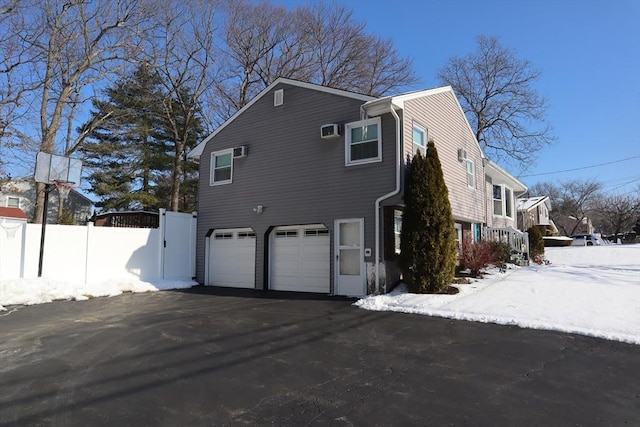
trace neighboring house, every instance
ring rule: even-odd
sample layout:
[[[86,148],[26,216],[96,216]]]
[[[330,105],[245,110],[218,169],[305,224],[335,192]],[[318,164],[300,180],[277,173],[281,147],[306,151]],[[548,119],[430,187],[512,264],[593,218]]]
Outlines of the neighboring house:
[[[579,218],[574,216],[559,214],[554,214],[554,222],[558,229],[561,235],[564,235],[569,237],[576,234],[591,234],[595,233],[595,228],[590,218],[588,217]]]
[[[549,213],[551,210],[551,205],[549,197],[545,196],[534,197],[519,199],[517,201],[518,229],[525,231],[534,226],[552,226],[552,222],[550,219]]]
[[[498,228],[517,228],[517,218],[516,201],[518,197],[527,191],[527,187],[522,183],[492,161],[485,160],[485,177],[487,204],[487,226]]]
[[[24,211],[32,223],[35,208],[36,192],[35,181],[31,178],[22,178],[18,179],[10,180],[0,182],[0,207],[13,207],[18,208]],[[71,188],[68,198],[65,202],[65,208],[70,209],[77,224],[82,225],[86,224],[92,213],[93,205],[92,201],[80,193]],[[57,223],[59,202],[58,191],[54,188],[49,194],[47,223]]]
[[[398,260],[404,170],[407,162],[416,151],[424,151],[429,138],[435,141],[448,190],[459,240],[464,232],[479,235],[480,225],[487,222],[486,210],[484,156],[451,87],[447,87],[382,98],[377,98],[286,79],[278,79],[247,104],[190,152],[189,157],[200,162],[199,206],[197,240],[197,280],[206,285],[309,292],[357,296],[375,292],[385,292],[400,279]]]

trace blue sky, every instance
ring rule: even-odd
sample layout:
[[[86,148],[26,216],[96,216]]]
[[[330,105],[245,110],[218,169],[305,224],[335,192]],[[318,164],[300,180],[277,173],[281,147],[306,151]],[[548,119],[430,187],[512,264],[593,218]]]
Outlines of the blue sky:
[[[522,176],[521,180],[529,186],[539,181],[561,182],[571,179],[595,179],[601,182],[605,192],[621,194],[630,192],[640,186],[640,0],[481,0],[336,0],[353,10],[355,18],[366,23],[368,32],[391,39],[401,55],[410,57],[421,81],[415,89],[437,87],[436,71],[452,56],[463,56],[475,50],[475,37],[480,34],[498,37],[503,45],[516,51],[519,57],[527,60],[544,72],[536,88],[549,101],[548,118],[557,141],[539,153],[537,164],[522,174],[539,176]],[[304,0],[278,0],[277,3],[292,5],[304,3]],[[561,173],[545,173],[578,168],[584,169]],[[515,176],[521,172],[510,170]],[[588,167],[613,162],[608,165]]]

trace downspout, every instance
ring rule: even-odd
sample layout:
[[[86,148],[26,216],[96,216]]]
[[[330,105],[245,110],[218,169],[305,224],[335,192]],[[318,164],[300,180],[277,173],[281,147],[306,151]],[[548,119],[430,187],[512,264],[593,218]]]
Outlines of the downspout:
[[[391,102],[390,103],[390,113],[394,116],[396,123],[396,184],[395,189],[391,192],[381,196],[375,202],[375,278],[378,290],[380,290],[380,206],[381,202],[400,193],[401,173],[401,164],[402,148],[403,144],[401,138],[401,121],[398,115],[395,111]],[[382,293],[386,293],[386,279],[382,289]]]

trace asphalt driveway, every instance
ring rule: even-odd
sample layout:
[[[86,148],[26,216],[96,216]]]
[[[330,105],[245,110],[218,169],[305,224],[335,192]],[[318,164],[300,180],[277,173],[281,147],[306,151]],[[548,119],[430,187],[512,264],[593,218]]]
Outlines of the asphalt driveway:
[[[351,306],[351,300],[253,291],[196,288],[186,291],[131,294],[79,302],[57,302],[0,313],[0,425],[119,425],[189,426],[212,425],[439,425],[632,425],[640,420],[640,347],[575,335],[393,313],[368,312]]]

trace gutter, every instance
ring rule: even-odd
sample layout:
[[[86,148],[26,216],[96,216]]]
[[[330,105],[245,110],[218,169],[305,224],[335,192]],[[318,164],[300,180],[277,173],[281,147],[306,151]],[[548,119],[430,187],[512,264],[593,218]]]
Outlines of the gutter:
[[[380,284],[380,206],[381,202],[394,196],[400,193],[402,144],[401,135],[401,121],[393,106],[392,102],[389,102],[389,112],[394,116],[396,123],[396,185],[394,190],[386,194],[379,197],[375,202],[375,275],[378,291],[382,290],[382,293],[386,293],[387,286],[385,282],[381,289]]]

